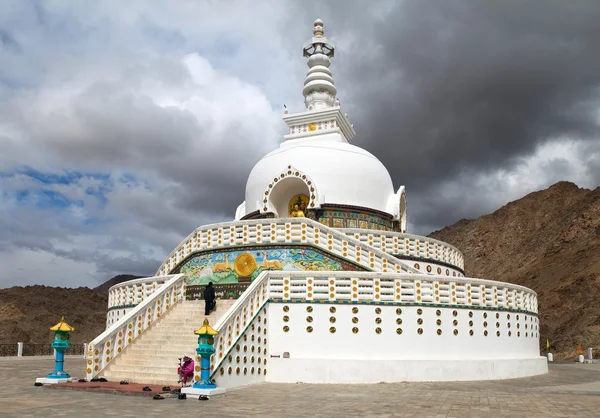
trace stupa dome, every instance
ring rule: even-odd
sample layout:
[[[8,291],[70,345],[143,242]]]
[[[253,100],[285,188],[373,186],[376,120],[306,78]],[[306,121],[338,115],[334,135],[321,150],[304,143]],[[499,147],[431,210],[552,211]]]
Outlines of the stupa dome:
[[[344,228],[364,228],[392,230],[404,232],[406,227],[406,203],[403,185],[395,194],[391,177],[382,163],[369,152],[348,142],[354,137],[355,132],[347,114],[342,111],[330,66],[335,48],[324,35],[323,22],[318,19],[314,24],[313,36],[303,49],[308,68],[302,92],[304,97],[305,111],[290,114],[285,107],[283,118],[289,128],[289,133],[279,148],[263,157],[252,170],[247,182],[244,202],[236,210],[236,219],[255,219],[265,217],[284,217],[307,216],[329,225]]]
[[[265,210],[265,189],[284,173],[291,170],[307,177],[308,181],[300,181],[297,176],[287,177],[278,181],[277,189],[282,188],[281,193],[273,193],[267,201],[268,205],[267,210],[274,209],[277,216],[287,216],[287,204],[293,196],[304,193],[310,196],[308,182],[314,185],[316,205],[320,206],[326,203],[362,207],[388,213],[392,212],[390,206],[394,191],[391,177],[383,164],[368,151],[340,140],[317,137],[311,140],[295,140],[287,141],[278,149],[268,154],[260,160],[252,170],[247,182],[245,196],[247,213]]]

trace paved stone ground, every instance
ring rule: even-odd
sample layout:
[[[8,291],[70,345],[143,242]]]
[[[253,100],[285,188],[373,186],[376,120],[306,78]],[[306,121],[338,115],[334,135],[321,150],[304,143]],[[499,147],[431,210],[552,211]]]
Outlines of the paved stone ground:
[[[40,417],[73,416],[102,417],[177,417],[192,416],[215,417],[249,417],[253,416],[286,417],[363,417],[368,416],[391,417],[600,417],[600,364],[551,364],[549,374],[537,377],[499,381],[447,383],[409,383],[361,385],[263,384],[229,391],[226,395],[202,402],[191,399],[182,402],[175,399],[153,400],[147,397],[34,387],[34,380],[53,369],[53,360],[48,358],[10,359],[0,359],[0,381],[5,382],[0,388],[0,417]],[[67,357],[65,366],[75,377],[84,367],[84,359]]]

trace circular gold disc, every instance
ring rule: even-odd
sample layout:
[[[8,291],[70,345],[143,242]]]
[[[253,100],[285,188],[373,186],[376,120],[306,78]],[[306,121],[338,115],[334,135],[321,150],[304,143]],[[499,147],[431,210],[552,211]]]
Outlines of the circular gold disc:
[[[257,266],[256,260],[252,254],[246,252],[241,254],[237,256],[234,262],[234,268],[237,274],[244,277],[249,276],[256,270]]]

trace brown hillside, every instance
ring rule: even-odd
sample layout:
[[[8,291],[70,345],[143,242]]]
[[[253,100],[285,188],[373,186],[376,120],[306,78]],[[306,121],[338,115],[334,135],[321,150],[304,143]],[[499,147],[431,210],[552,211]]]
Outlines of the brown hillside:
[[[428,235],[456,246],[465,255],[465,268],[467,276],[510,282],[531,288],[538,293],[541,328],[541,345],[545,347],[546,338],[550,341],[553,352],[560,353],[563,357],[575,355],[578,343],[585,347],[594,347],[600,354],[600,236],[600,187],[592,191],[580,188],[570,182],[560,182],[544,190],[532,193],[476,220],[464,220]]]
[[[57,323],[63,315],[68,323],[76,329],[71,338],[72,343],[81,343],[90,341],[101,333],[105,328],[108,298],[106,294],[102,294],[85,287],[73,289],[41,286],[14,287],[0,290],[0,344],[15,344],[20,341],[26,343],[51,343],[53,334],[48,329]]]
[[[93,290],[100,293],[104,294],[108,294],[109,289],[113,286],[124,282],[144,277],[147,276],[138,276],[134,275],[122,274],[123,275],[118,275],[108,280],[99,286],[95,287]]]

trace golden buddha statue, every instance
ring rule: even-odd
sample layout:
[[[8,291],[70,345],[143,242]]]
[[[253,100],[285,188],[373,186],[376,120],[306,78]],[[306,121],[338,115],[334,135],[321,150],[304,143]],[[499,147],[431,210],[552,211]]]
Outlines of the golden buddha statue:
[[[305,215],[303,211],[300,208],[298,204],[295,204],[291,213],[291,216],[294,217],[305,217]]]

